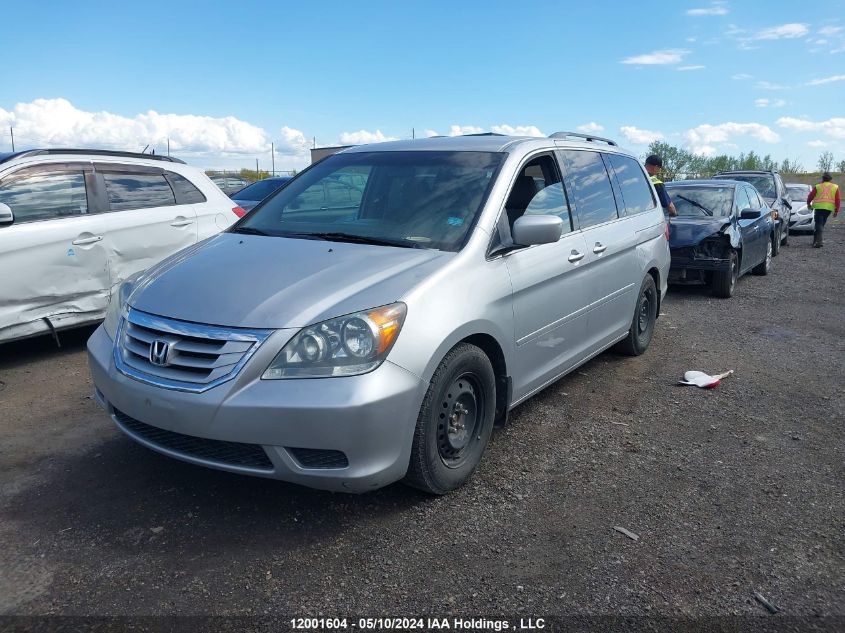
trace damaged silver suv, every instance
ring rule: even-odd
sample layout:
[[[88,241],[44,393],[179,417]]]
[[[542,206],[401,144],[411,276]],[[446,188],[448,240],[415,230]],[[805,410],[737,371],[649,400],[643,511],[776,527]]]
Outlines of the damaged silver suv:
[[[132,439],[160,453],[196,464],[338,491],[365,492],[401,479],[430,493],[443,494],[465,483],[479,463],[496,421],[504,422],[510,409],[614,344],[627,354],[643,354],[651,341],[669,270],[666,222],[641,163],[610,141],[559,132],[548,139],[486,135],[393,142],[347,149],[311,166],[222,234],[186,250],[126,282],[113,295],[107,320],[87,342],[96,396],[120,429]]]

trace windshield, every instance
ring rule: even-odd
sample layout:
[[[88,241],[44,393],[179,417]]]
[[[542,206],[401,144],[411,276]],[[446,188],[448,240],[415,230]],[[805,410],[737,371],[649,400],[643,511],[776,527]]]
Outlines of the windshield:
[[[733,212],[733,187],[692,187],[688,186],[678,187],[667,186],[667,190],[671,196],[679,216],[690,216],[705,217],[728,216]]]
[[[805,203],[810,192],[811,187],[807,185],[796,185],[794,186],[787,186],[788,195],[791,200],[797,202]]]
[[[333,155],[304,172],[255,211],[234,226],[232,231],[266,235],[367,242],[455,251],[459,250],[476,219],[504,156],[498,153],[429,151],[385,152],[358,152]]]
[[[769,175],[739,174],[729,174],[722,178],[741,181],[749,183],[756,187],[760,194],[764,197],[773,200],[776,196],[773,177]]]
[[[240,190],[235,197],[240,200],[255,201],[261,201],[282,186],[287,180],[271,179],[256,182]]]

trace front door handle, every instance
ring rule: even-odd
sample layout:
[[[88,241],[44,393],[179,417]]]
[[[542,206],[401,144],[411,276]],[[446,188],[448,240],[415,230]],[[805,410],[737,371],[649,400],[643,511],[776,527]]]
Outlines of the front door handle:
[[[89,236],[91,237],[79,238],[72,241],[72,245],[83,245],[95,243],[100,241],[104,238],[101,236]]]
[[[193,224],[193,220],[184,219],[180,220],[179,219],[175,219],[170,225],[174,227],[179,227],[186,226],[192,224]]]
[[[571,263],[576,263],[581,260],[585,257],[585,255],[573,249],[567,260]]]
[[[604,252],[607,248],[607,246],[606,245],[602,245],[600,242],[596,242],[596,243],[593,249],[593,252],[597,254]]]

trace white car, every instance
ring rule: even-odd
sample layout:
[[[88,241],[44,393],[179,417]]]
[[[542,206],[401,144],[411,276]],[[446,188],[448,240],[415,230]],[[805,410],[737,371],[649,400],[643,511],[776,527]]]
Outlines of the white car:
[[[814,217],[814,211],[807,206],[807,199],[812,189],[810,185],[799,183],[786,183],[787,191],[793,207],[790,219],[790,231],[799,232],[813,232],[815,228]]]
[[[115,151],[50,149],[0,155],[0,343],[103,320],[112,289],[128,277],[177,252],[225,229],[244,213],[200,171],[175,158]]]

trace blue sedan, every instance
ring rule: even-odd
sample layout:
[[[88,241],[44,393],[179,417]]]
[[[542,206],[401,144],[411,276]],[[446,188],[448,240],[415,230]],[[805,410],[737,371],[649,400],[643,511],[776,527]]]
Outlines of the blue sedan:
[[[255,182],[232,194],[231,199],[240,207],[247,211],[249,211],[256,206],[263,200],[275,192],[292,178],[287,176],[268,178]]]
[[[733,295],[738,277],[749,271],[759,275],[768,275],[773,254],[775,228],[772,211],[754,187],[745,182],[726,180],[686,180],[665,183],[679,215],[670,219],[670,238],[671,266],[669,276],[669,283],[701,283],[709,285],[717,296],[728,298]]]

